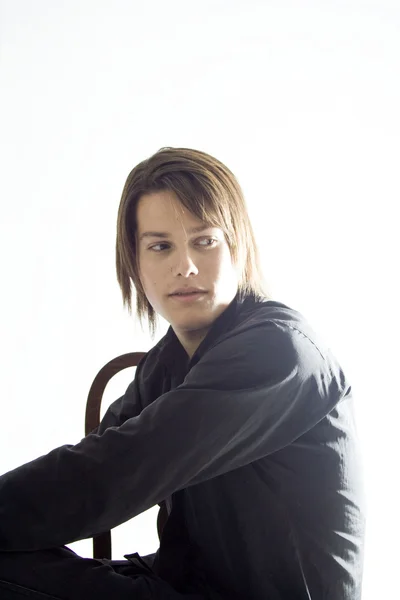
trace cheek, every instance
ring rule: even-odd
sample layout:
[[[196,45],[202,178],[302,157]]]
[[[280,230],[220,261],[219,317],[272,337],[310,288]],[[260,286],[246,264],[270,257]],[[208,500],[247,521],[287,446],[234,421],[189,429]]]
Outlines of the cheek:
[[[139,264],[139,273],[142,286],[145,293],[150,302],[155,301],[160,294],[162,294],[165,287],[166,271],[165,265],[157,264],[153,261],[142,260]]]
[[[145,260],[141,259],[139,262],[139,274],[142,286],[146,294],[152,289],[156,286],[157,278],[152,267],[151,263]]]
[[[149,274],[144,275],[142,274],[140,278],[144,293],[148,301],[155,310],[159,310],[159,305],[160,291],[159,286],[157,280],[153,277],[149,276]]]
[[[142,285],[146,293],[147,294],[151,294],[151,293],[156,291],[157,287],[157,279],[150,273],[145,273],[147,274],[141,276]]]

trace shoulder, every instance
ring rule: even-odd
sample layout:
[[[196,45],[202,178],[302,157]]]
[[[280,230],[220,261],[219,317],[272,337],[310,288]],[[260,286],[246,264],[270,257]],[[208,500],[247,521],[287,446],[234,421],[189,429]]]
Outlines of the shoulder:
[[[267,382],[280,381],[293,376],[302,381],[311,378],[322,380],[337,378],[346,387],[346,382],[340,366],[324,342],[318,335],[304,316],[298,311],[280,302],[270,300],[258,301],[251,299],[245,301],[239,307],[228,331],[222,333],[205,352],[196,366],[196,378],[206,377],[215,386],[219,380],[224,385],[253,387]]]
[[[237,310],[236,317],[229,330],[225,332],[216,340],[214,346],[229,340],[234,344],[235,340],[243,342],[245,339],[249,342],[253,341],[261,344],[261,348],[272,348],[277,343],[287,346],[306,347],[311,345],[323,360],[328,358],[329,350],[324,342],[305,317],[298,311],[280,302],[273,300],[258,300],[250,299],[242,304]],[[253,352],[257,351],[254,346]]]

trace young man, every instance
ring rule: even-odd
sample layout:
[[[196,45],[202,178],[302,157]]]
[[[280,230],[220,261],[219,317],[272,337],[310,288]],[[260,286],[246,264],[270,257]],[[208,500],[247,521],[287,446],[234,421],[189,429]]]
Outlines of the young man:
[[[154,332],[157,312],[171,324],[167,334],[146,354],[125,394],[111,405],[98,428],[75,446],[65,445],[0,477],[0,596],[5,599],[28,598],[74,600],[117,598],[285,600],[360,600],[364,533],[363,494],[351,387],[337,361],[299,312],[269,298],[263,289],[254,239],[243,196],[235,177],[221,162],[203,152],[180,148],[164,148],[132,169],[123,190],[117,224],[117,274],[124,301],[131,311],[132,283],[136,291],[137,315],[147,317]],[[156,555],[142,562],[83,559],[63,545],[113,528],[156,504],[165,505],[168,516]]]

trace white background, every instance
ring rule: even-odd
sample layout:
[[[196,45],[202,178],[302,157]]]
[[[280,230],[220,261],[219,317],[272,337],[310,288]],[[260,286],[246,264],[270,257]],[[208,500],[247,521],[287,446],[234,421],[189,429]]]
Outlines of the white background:
[[[188,147],[204,150],[222,160],[237,176],[245,193],[262,253],[264,272],[276,299],[300,310],[326,339],[349,376],[357,402],[358,427],[364,455],[368,510],[368,525],[363,600],[394,597],[398,591],[398,526],[399,336],[399,224],[396,212],[399,200],[400,6],[398,1],[293,1],[219,0],[151,2],[120,0],[4,0],[0,1],[1,69],[0,310],[1,419],[0,474],[66,443],[76,443],[82,438],[85,405],[89,388],[98,370],[116,355],[150,348],[166,330],[164,322],[154,342],[123,309],[115,270],[116,217],[123,185],[131,168],[163,146]],[[156,508],[113,530],[113,559],[135,550],[143,554],[157,550]],[[135,372],[131,369],[114,377],[105,391],[104,407],[124,393]],[[91,540],[70,545],[81,555],[91,556]]]

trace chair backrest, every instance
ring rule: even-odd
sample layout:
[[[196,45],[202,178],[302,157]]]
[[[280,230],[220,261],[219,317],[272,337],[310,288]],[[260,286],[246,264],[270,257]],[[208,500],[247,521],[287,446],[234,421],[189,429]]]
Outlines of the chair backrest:
[[[104,391],[108,382],[115,374],[128,367],[136,367],[141,359],[147,353],[141,352],[131,352],[117,357],[106,364],[98,373],[94,379],[88,394],[85,417],[85,435],[87,435],[99,425],[100,421],[100,410]],[[93,537],[93,558],[107,558],[111,559],[111,532],[107,531]]]

